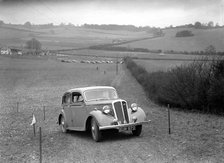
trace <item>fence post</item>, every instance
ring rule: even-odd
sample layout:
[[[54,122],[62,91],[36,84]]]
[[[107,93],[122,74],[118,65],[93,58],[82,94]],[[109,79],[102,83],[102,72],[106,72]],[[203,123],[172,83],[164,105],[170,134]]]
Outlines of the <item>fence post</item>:
[[[16,103],[17,112],[19,112],[19,102]]]
[[[169,134],[171,134],[170,121],[170,105],[168,103],[168,126]]]
[[[36,135],[36,128],[34,123],[33,126],[34,138]]]
[[[43,109],[44,119],[45,121],[45,106],[43,106]]]
[[[39,142],[40,144],[39,143],[40,153],[40,163],[42,163],[42,134],[41,127],[39,127],[39,135],[40,133],[39,138]]]

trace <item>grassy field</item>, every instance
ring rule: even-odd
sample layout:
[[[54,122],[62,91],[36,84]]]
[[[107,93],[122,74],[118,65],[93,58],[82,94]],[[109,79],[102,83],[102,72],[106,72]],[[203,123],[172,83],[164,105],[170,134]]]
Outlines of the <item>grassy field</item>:
[[[215,116],[203,115],[195,113],[187,113],[176,110],[171,111],[171,117],[172,134],[168,136],[167,129],[167,115],[166,108],[160,107],[155,105],[145,96],[144,91],[141,87],[130,75],[123,65],[119,65],[119,75],[115,76],[115,64],[95,64],[73,63],[64,63],[57,60],[56,57],[36,57],[32,56],[10,57],[6,57],[0,56],[0,102],[1,106],[0,115],[0,162],[39,162],[39,138],[33,136],[33,129],[30,125],[33,112],[37,119],[37,127],[42,126],[43,138],[43,162],[54,162],[149,162],[220,162],[224,161],[223,154],[223,118]],[[142,136],[138,138],[133,137],[128,133],[113,134],[109,133],[104,135],[104,141],[100,143],[96,143],[92,141],[90,134],[83,132],[72,132],[68,134],[63,134],[56,123],[60,109],[61,97],[64,92],[72,87],[83,86],[88,85],[112,85],[116,87],[120,96],[130,102],[137,102],[146,112],[148,118],[152,120],[151,125],[144,126]],[[171,64],[175,65],[177,63],[160,63],[154,61],[162,66],[155,70],[158,70],[162,67],[165,69]],[[46,106],[46,121],[43,120],[43,106]],[[19,112],[16,111],[16,103],[19,102]],[[95,69],[99,65],[99,72]]]
[[[143,89],[130,74],[122,64],[119,64],[119,75],[116,75],[116,68],[115,64],[96,64],[74,63],[64,63],[57,59],[60,58],[83,60],[116,60],[115,56],[129,56],[160,60],[136,60],[137,63],[145,66],[148,71],[166,70],[177,65],[189,62],[190,61],[180,61],[186,59],[193,59],[197,56],[189,55],[163,55],[147,53],[121,52],[102,51],[85,49],[66,52],[69,55],[64,57],[58,56],[16,56],[8,57],[0,56],[0,162],[38,162],[39,157],[38,136],[34,137],[31,124],[32,113],[35,113],[37,120],[37,127],[42,126],[43,136],[43,158],[44,162],[167,162],[171,163],[176,162],[224,162],[223,154],[224,150],[223,141],[224,124],[223,117],[193,113],[189,113],[176,110],[172,110],[171,115],[172,134],[168,136],[167,129],[167,113],[166,108],[157,106],[150,101],[146,96]],[[148,118],[152,120],[151,124],[143,127],[143,134],[138,138],[133,137],[129,134],[124,133],[116,134],[110,134],[105,135],[105,140],[101,143],[96,143],[92,141],[90,134],[81,132],[72,132],[68,134],[63,134],[56,123],[58,114],[60,111],[61,97],[64,92],[73,87],[86,86],[89,85],[112,85],[116,87],[120,96],[130,102],[138,102],[146,112]],[[111,43],[113,39],[120,39],[125,40],[145,37],[145,33],[118,31],[94,30],[78,28],[72,29],[60,28],[50,29],[34,29],[35,33],[23,30],[0,28],[0,41],[1,45],[9,45],[22,46],[26,41],[34,36],[43,43],[43,48],[54,49],[79,48],[100,44]],[[183,47],[194,50],[203,47],[207,43],[197,44],[191,40],[193,38],[178,38],[179,40],[173,37],[175,31],[167,30],[164,38],[159,38],[151,40],[140,41],[126,45],[128,46],[137,45],[151,49],[174,47],[178,48]],[[212,36],[204,35],[203,30],[195,31],[201,38],[199,42],[208,37],[215,37],[213,33],[217,33],[217,47],[217,51],[219,46],[218,43],[223,44],[221,35],[222,29],[209,30]],[[43,122],[43,106],[46,106],[46,120]],[[19,112],[16,111],[16,103],[19,102]],[[180,59],[177,61],[172,61],[172,59]],[[50,32],[54,29],[54,33]]]
[[[113,79],[115,74],[115,66],[111,64],[107,64],[95,65],[91,64],[71,63],[63,63],[57,60],[56,61],[56,57],[51,58],[45,57],[39,57],[26,56],[22,57],[10,57],[12,58],[5,57],[1,57],[0,62],[0,67],[1,93],[5,93],[1,97],[5,97],[4,95],[15,95],[20,94],[20,91],[36,92],[33,95],[37,97],[42,94],[38,93],[38,88],[43,88],[40,90],[46,90],[47,93],[49,89],[59,91],[59,89],[54,88],[60,88],[60,90],[65,90],[73,86],[77,86],[89,84],[110,84],[111,79]],[[36,99],[44,100],[44,96]],[[24,96],[27,94],[21,94],[21,101],[22,103],[22,96]],[[99,67],[99,71],[96,70],[96,67]],[[55,97],[59,97],[58,93]],[[9,101],[15,102],[10,99]],[[91,80],[89,77],[91,74]],[[5,101],[4,99],[0,101]],[[103,73],[106,71],[106,74]],[[3,103],[0,104],[3,105]]]
[[[199,51],[203,50],[210,45],[213,45],[216,49],[218,51],[224,51],[224,28],[214,29],[209,29],[205,30],[201,29],[177,28],[173,28],[175,29],[168,29],[164,30],[165,35],[166,36],[153,39],[145,40],[127,44],[124,46],[131,48],[141,48],[156,49],[160,49],[164,51],[166,50],[185,51]],[[183,30],[191,30],[195,36],[191,37],[175,37],[175,36],[178,31],[182,31]]]
[[[87,47],[93,45],[103,44],[108,43],[112,43],[112,41],[118,39],[124,41],[148,36],[152,35],[145,32],[139,32],[117,31],[103,30],[91,29],[87,29],[79,27],[57,27],[42,29],[32,29],[30,32],[27,28],[22,30],[18,27],[8,28],[4,27],[0,27],[0,44],[4,46],[17,46],[21,47],[25,45],[26,41],[34,37],[39,40],[42,44],[43,49],[61,49],[80,48]]]
[[[169,60],[171,61],[161,60],[156,61],[154,60],[134,60],[137,64],[142,66],[143,67],[149,72],[164,71],[166,71],[170,69],[180,65],[182,64],[186,64],[192,61],[175,61]]]
[[[151,37],[152,35],[151,33],[141,32],[134,32],[118,30],[105,30],[89,29],[78,27],[56,27],[41,29],[33,29],[30,31],[26,29],[21,30],[21,29],[17,27],[9,28],[5,28],[0,27],[0,45],[11,45],[20,47],[24,46],[26,41],[34,37],[41,41],[43,49],[62,49],[79,48],[83,48],[95,45],[111,43],[115,40],[125,41]],[[217,51],[224,51],[224,28],[212,29],[202,29],[180,28],[175,28],[171,29],[164,29],[165,36],[152,39],[148,39],[140,41],[136,41],[131,43],[123,44],[120,46],[125,46],[129,48],[147,48],[152,50],[156,50],[160,49],[164,51],[166,50],[185,51],[199,51],[203,50],[210,45],[213,45]],[[194,33],[194,37],[175,37],[176,33],[182,30],[190,30]]]
[[[43,118],[42,107],[46,105],[46,115],[48,118],[44,130],[47,134],[47,136],[58,129],[56,122],[60,110],[61,98],[64,92],[68,89],[81,86],[96,85],[110,85],[116,75],[115,72],[115,66],[111,64],[103,64],[99,65],[76,63],[62,63],[55,58],[26,56],[22,57],[4,57],[0,56],[0,108],[0,122],[1,120],[0,131],[0,162],[17,162],[32,161],[32,156],[37,154],[32,150],[37,150],[32,146],[38,141],[33,138],[32,128],[29,126],[32,117],[32,113],[35,113],[39,126],[44,125],[42,119]],[[16,113],[16,103],[19,102],[19,113]],[[98,70],[96,69],[98,65]]]
[[[168,134],[168,124],[167,107],[160,107],[156,105],[149,99],[147,99],[143,88],[139,84],[136,80],[132,80],[133,78],[129,72],[125,69],[125,74],[121,82],[120,89],[120,93],[125,94],[127,98],[133,99],[131,98],[135,97],[139,104],[148,112],[148,116],[152,121],[151,125],[144,128],[144,135],[141,142],[142,147],[146,153],[150,155],[144,162],[166,162],[170,163],[195,162],[204,163],[223,162],[224,160],[223,154],[224,150],[223,142],[224,136],[224,126],[223,128],[224,121],[222,116],[210,115],[202,114],[195,112],[186,112],[175,109],[171,109],[171,135]],[[155,147],[154,151],[149,147]],[[146,141],[150,144],[145,143]],[[157,72],[160,68],[156,70]]]

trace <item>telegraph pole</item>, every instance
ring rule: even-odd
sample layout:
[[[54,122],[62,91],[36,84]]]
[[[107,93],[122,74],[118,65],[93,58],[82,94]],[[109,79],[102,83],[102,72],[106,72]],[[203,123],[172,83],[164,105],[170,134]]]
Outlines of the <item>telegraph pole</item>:
[[[32,37],[32,52],[34,56],[34,39]]]
[[[116,75],[118,75],[118,56],[117,54],[116,63]]]

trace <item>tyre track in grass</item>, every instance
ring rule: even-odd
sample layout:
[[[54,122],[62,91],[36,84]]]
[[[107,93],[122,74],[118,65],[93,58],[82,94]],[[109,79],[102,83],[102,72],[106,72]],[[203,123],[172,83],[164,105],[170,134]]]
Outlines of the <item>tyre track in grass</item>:
[[[211,156],[203,156],[207,149],[200,150],[201,147],[194,148],[194,143],[198,144],[202,143],[199,138],[203,134],[204,143],[206,146],[207,135],[203,133],[197,125],[200,127],[201,123],[198,123],[198,116],[193,114],[188,114],[172,110],[173,121],[172,122],[172,135],[168,135],[167,124],[167,115],[166,108],[159,107],[151,102],[147,97],[142,88],[138,83],[131,75],[123,64],[119,69],[119,74],[111,81],[111,85],[116,87],[120,97],[128,101],[130,106],[131,102],[136,102],[145,110],[148,119],[152,120],[149,125],[144,125],[142,135],[139,137],[133,137],[131,133],[121,133],[117,134],[109,133],[104,133],[102,142],[97,143],[92,140],[90,133],[82,132],[70,132],[66,134],[62,133],[59,127],[56,123],[58,114],[60,112],[60,108],[51,107],[45,110],[48,118],[42,125],[43,143],[43,162],[95,162],[129,162],[133,163],[150,162],[206,162],[223,162],[222,157],[222,133],[213,136],[213,141],[220,140],[220,147],[217,146]],[[30,111],[25,115],[20,117],[16,122],[25,123],[27,124],[28,131],[23,138],[25,144],[26,140],[31,144],[19,147],[15,152],[20,152],[15,157],[7,158],[7,160],[3,160],[3,162],[39,162],[39,141],[38,137],[33,138],[32,129],[27,121],[31,122],[31,113],[34,108],[30,108]],[[13,127],[8,127],[6,131],[16,128],[17,130],[21,128],[18,124]],[[219,151],[217,156],[213,158],[214,153],[219,150]],[[195,132],[199,132],[199,137],[192,134]],[[13,137],[8,140],[17,142]],[[54,101],[58,101],[58,96],[56,96]],[[42,117],[42,112],[39,112],[39,117]],[[10,123],[14,117],[13,115],[9,121]],[[188,125],[192,128],[191,130],[187,129]],[[217,128],[211,131],[214,134]],[[201,119],[202,123],[205,124],[204,119]],[[20,111],[25,114],[25,109]],[[213,119],[207,118],[206,121],[209,121]],[[104,83],[110,83],[107,79]],[[194,120],[188,121],[189,117]],[[40,90],[40,95],[44,92]],[[64,86],[61,90],[65,90]],[[220,157],[219,161],[217,157]]]
[[[62,133],[56,124],[53,125],[53,121],[48,124],[48,127],[44,128],[46,133],[48,129],[52,130],[45,136],[43,145],[44,149],[44,155],[43,157],[45,162],[88,162],[92,163],[97,162],[129,162],[133,163],[150,162],[166,162],[170,163],[181,162],[219,162],[223,160],[218,158],[223,154],[220,151],[218,156],[214,156],[214,152],[210,155],[204,155],[207,149],[201,149],[200,145],[199,147],[195,148],[195,143],[201,145],[200,135],[194,135],[194,130],[202,133],[200,125],[195,127],[195,123],[197,123],[198,115],[185,113],[173,110],[171,116],[176,120],[172,120],[171,136],[168,134],[167,121],[167,115],[166,108],[155,105],[148,99],[142,88],[138,83],[131,75],[129,71],[124,66],[119,69],[119,74],[111,82],[112,86],[116,87],[120,97],[128,101],[129,103],[136,102],[144,109],[147,114],[147,118],[151,120],[151,124],[143,126],[143,131],[140,137],[133,137],[131,133],[121,133],[117,134],[109,133],[104,133],[102,142],[97,143],[92,140],[90,133],[82,132],[71,132],[67,134]],[[188,121],[190,116],[194,120]],[[192,129],[188,127],[188,123],[191,125]],[[221,147],[214,150],[219,150],[223,147]],[[219,138],[217,139],[221,140],[221,136],[216,138]],[[55,118],[56,114],[51,117]]]
[[[55,113],[48,114],[49,120],[43,124],[42,132],[43,134],[43,162],[145,162],[151,156],[146,153],[148,152],[140,152],[139,149],[144,146],[144,142],[141,142],[141,137],[133,137],[131,133],[121,133],[117,134],[109,133],[104,133],[103,136],[104,138],[102,142],[98,143],[94,142],[91,137],[90,133],[82,132],[77,132],[73,131],[66,134],[62,133],[60,129],[56,123],[56,116],[59,109],[54,112]],[[38,162],[38,141],[36,140],[31,144],[36,148],[30,151],[29,161],[34,162]],[[118,86],[122,84],[124,73],[122,70],[121,73],[115,78],[113,83]],[[138,153],[134,155],[133,153]]]
[[[56,151],[46,156],[46,160],[50,162],[137,162],[135,163],[144,162],[164,162],[167,158],[167,154],[162,150],[163,148],[162,146],[157,144],[160,140],[153,140],[154,132],[151,128],[152,125],[148,125],[143,127],[143,134],[139,137],[133,137],[131,133],[121,133],[117,134],[109,133],[104,133],[103,137],[103,141],[99,143],[93,141],[90,134],[85,132],[71,132],[67,134],[59,133],[62,132],[58,129],[57,133],[58,137],[61,141],[54,145],[54,150],[57,146],[61,146]],[[151,119],[151,114],[154,110],[148,109],[155,106],[149,102],[140,86],[136,82],[125,69],[121,69],[117,77],[113,80],[111,85],[116,87],[121,98],[129,99],[129,101],[137,99],[138,102],[147,113],[148,111],[148,118]],[[65,139],[64,143],[61,142]]]

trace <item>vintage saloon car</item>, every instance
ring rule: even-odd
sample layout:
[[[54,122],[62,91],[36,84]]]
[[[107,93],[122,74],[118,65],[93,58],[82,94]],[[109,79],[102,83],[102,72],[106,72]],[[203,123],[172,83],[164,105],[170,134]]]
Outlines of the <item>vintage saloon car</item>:
[[[129,109],[127,102],[124,100],[119,98],[115,89],[115,88],[107,86],[92,86],[88,87],[77,88],[69,90],[63,95],[62,100],[62,109],[58,119],[59,124],[63,132],[67,132],[69,130],[75,130],[82,131],[91,130],[92,138],[96,141],[101,141],[101,136],[102,130],[112,129],[116,131],[124,131],[128,130],[132,131],[133,135],[138,136],[141,134],[142,128],[142,124],[147,123],[145,112],[139,107],[134,102]]]

